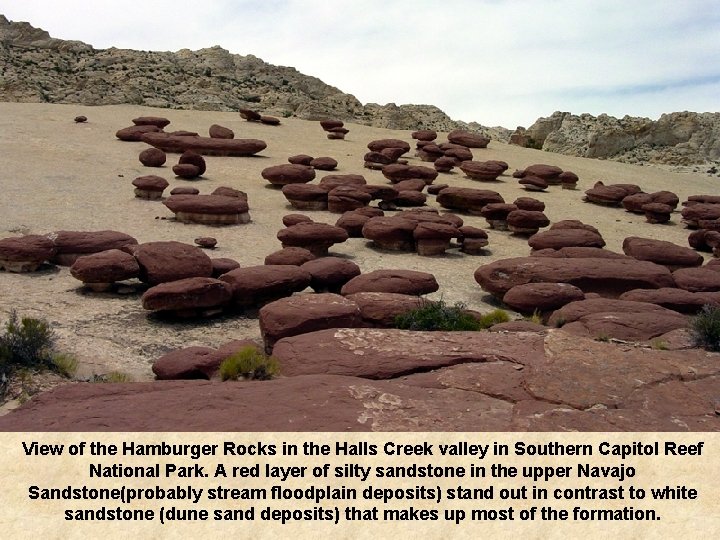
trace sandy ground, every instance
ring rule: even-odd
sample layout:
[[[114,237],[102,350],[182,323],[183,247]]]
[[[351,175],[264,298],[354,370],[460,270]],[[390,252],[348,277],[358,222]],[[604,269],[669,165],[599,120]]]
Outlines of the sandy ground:
[[[298,153],[334,157],[339,163],[336,173],[362,173],[369,183],[387,183],[380,172],[364,169],[362,158],[369,140],[392,137],[404,139],[414,145],[409,131],[395,131],[350,124],[346,141],[328,141],[318,123],[286,118],[279,127],[244,122],[236,113],[168,110],[126,105],[95,107],[67,105],[0,103],[0,146],[2,154],[0,236],[46,233],[57,230],[118,230],[135,236],[139,242],[174,240],[190,243],[198,236],[215,236],[219,246],[209,256],[234,258],[244,266],[262,264],[265,256],[281,247],[276,237],[283,215],[294,212],[280,192],[270,188],[260,173],[266,167],[286,162],[287,157]],[[0,312],[4,317],[13,307],[22,315],[44,317],[54,324],[60,339],[60,347],[77,355],[81,362],[80,377],[120,370],[138,380],[151,379],[151,361],[171,349],[192,345],[216,346],[231,339],[260,337],[257,318],[233,316],[192,323],[172,323],[155,320],[141,308],[139,297],[88,293],[66,268],[53,268],[34,274],[0,273]],[[147,145],[118,141],[113,134],[139,115],[163,115],[172,121],[167,130],[186,129],[205,134],[213,122],[231,128],[237,138],[261,138],[269,147],[254,158],[208,157],[206,178],[192,183],[205,194],[224,184],[248,192],[252,223],[226,227],[183,224],[170,219],[172,213],[160,202],[135,199],[131,181],[139,175],[158,174],[170,180],[170,188],[191,183],[174,178],[171,169],[179,156],[170,154],[164,168],[144,168],[136,157]],[[676,192],[682,201],[692,194],[715,193],[717,180],[702,174],[676,173],[660,168],[570,157],[491,142],[488,149],[473,151],[476,160],[499,159],[510,163],[509,172],[536,163],[552,164],[580,175],[579,189],[571,192],[554,185],[545,193],[527,193],[509,174],[492,183],[471,181],[459,173],[439,175],[436,183],[496,190],[509,202],[522,195],[543,199],[550,220],[580,219],[599,228],[610,249],[619,251],[626,236],[659,238],[687,246],[687,231],[680,223],[679,212],[668,225],[650,225],[640,216],[581,202],[584,190],[600,179],[606,183],[637,183],[647,192],[665,189]],[[472,278],[476,267],[497,259],[529,254],[527,240],[491,230],[488,256],[468,256],[454,250],[443,256],[433,258],[374,250],[364,239],[351,239],[330,251],[353,259],[365,272],[385,268],[404,268],[434,273],[442,288],[432,297],[464,302],[471,308],[486,312],[491,307],[485,294]],[[307,213],[315,220],[334,224],[339,215],[319,211]],[[466,224],[487,228],[484,218],[463,215]],[[75,125],[73,118],[83,113],[89,122]],[[422,164],[419,159],[410,156],[410,163]]]

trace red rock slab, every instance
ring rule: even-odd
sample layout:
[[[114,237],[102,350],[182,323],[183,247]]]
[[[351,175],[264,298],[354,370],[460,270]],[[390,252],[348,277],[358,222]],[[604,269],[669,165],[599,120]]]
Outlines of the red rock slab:
[[[481,181],[495,181],[504,172],[505,168],[496,162],[492,161],[481,162],[479,161],[465,160],[458,166],[468,178]]]
[[[693,228],[698,227],[698,221],[714,220],[720,218],[720,204],[702,202],[684,207],[681,212],[682,217],[684,222],[688,227]]]
[[[688,321],[686,317],[672,310],[667,310],[663,312],[645,313],[647,312],[633,313],[622,311],[609,311],[590,314],[562,327],[564,331],[597,339],[617,339],[625,341],[645,342],[674,330],[681,329],[687,327]]]
[[[618,346],[568,334],[564,331],[553,331],[545,337],[545,351],[550,363],[530,366],[525,381],[525,387],[535,400],[565,404],[577,409],[585,410],[592,407],[603,406],[610,409],[647,409],[638,403],[638,397],[650,395],[656,386],[668,381],[699,381],[718,374],[720,366],[716,363],[717,359],[700,350],[688,351],[661,351],[631,346]],[[694,415],[697,411],[680,406],[675,409],[676,414]],[[667,409],[661,411],[649,409],[659,418],[667,417]]]
[[[483,289],[501,299],[508,290],[515,286],[527,283],[568,283],[576,286],[586,293],[596,292],[606,296],[616,297],[629,290],[640,288],[674,287],[673,276],[666,267],[645,261],[638,261],[630,259],[608,259],[592,258],[576,259],[541,257],[522,257],[500,260],[480,267],[474,272],[475,279]]]
[[[212,124],[209,129],[209,135],[211,138],[228,139],[234,139],[234,132],[230,129],[216,124]]]
[[[411,138],[422,141],[434,141],[437,137],[437,132],[433,130],[416,130],[411,133]]]
[[[211,277],[192,277],[184,279],[159,284],[148,289],[142,296],[142,304],[144,309],[154,311],[169,311],[180,312],[221,307],[229,303],[232,296],[231,288],[227,283]]]
[[[331,171],[337,168],[338,163],[335,159],[331,157],[324,156],[315,158],[308,164],[317,170]]]
[[[256,139],[216,139],[208,137],[192,136],[177,136],[161,133],[144,133],[141,138],[142,141],[166,152],[181,153],[190,150],[203,155],[224,156],[252,156],[265,149],[267,145],[264,141]]]
[[[297,154],[299,155],[290,156],[287,161],[291,164],[297,164],[302,165],[309,166],[312,161],[315,157],[305,154]]]
[[[342,228],[346,230],[350,238],[363,238],[362,230],[364,226],[371,218],[371,217],[353,210],[346,212],[339,218],[335,224],[335,226]]]
[[[162,241],[141,244],[133,247],[131,252],[138,262],[140,269],[140,280],[153,285],[178,280],[190,277],[210,277],[212,273],[212,263],[209,257],[199,247],[174,241]]]
[[[313,221],[309,216],[302,214],[297,213],[293,214],[288,214],[282,217],[283,226],[288,227],[300,223],[312,223]]]
[[[512,419],[512,404],[477,393],[452,390],[427,389],[398,383],[327,375],[312,375],[261,381],[220,382],[216,381],[166,381],[118,384],[68,384],[36,397],[20,409],[0,418],[0,431],[77,431],[79,424],[87,431],[152,432],[173,431],[196,432],[290,432],[451,431],[501,431]],[[232,414],[228,414],[228,404],[232,404]]]
[[[438,290],[439,286],[434,276],[428,273],[408,270],[378,270],[355,277],[342,287],[342,294],[347,295],[362,292],[383,292],[418,295],[428,294]]]
[[[458,129],[450,132],[447,137],[450,143],[461,145],[470,148],[486,148],[490,141],[489,137],[480,134]]]
[[[720,292],[692,292],[677,288],[662,288],[660,289],[638,289],[626,292],[618,299],[632,301],[652,303],[681,313],[692,314],[699,312],[703,306],[709,304],[720,305]]]
[[[375,140],[368,143],[367,148],[372,151],[378,152],[382,152],[382,150],[390,148],[399,148],[403,150],[403,153],[410,151],[410,144],[402,140],[398,139],[381,139],[379,140]]]
[[[294,183],[305,183],[309,182],[315,178],[315,169],[309,166],[292,164],[283,164],[265,168],[261,173],[262,177],[267,180],[272,184],[281,186]]]
[[[357,304],[360,310],[361,316],[366,326],[384,328],[390,328],[395,327],[395,318],[411,310],[421,307],[428,301],[415,295],[400,294],[396,293],[370,292],[363,292],[348,295],[347,298]]]
[[[297,247],[287,247],[272,253],[265,257],[264,264],[267,265],[289,265],[300,266],[309,261],[315,259],[315,256],[309,251],[303,248]]]
[[[117,249],[113,249],[97,253],[80,256],[70,268],[70,272],[73,277],[85,283],[111,283],[138,277],[140,269],[135,257],[123,251]]]
[[[238,198],[247,201],[248,199],[247,193],[237,189],[231,187],[225,186],[220,186],[213,190],[211,194],[215,195]]]
[[[246,223],[250,221],[248,201],[240,198],[217,195],[171,195],[162,203],[174,213],[179,221],[215,224],[233,224]]]
[[[216,350],[210,347],[193,346],[171,351],[162,356],[155,361],[152,366],[152,370],[158,380],[163,380],[204,379],[209,381],[210,375],[208,372],[217,370],[219,366]]]
[[[302,247],[308,250],[316,256],[322,256],[326,255],[329,248],[336,243],[340,243],[344,242],[349,238],[348,233],[344,229],[323,223],[313,223],[299,223],[281,230],[277,233],[277,237],[281,242],[284,247]]]
[[[141,116],[143,117],[138,117],[132,120],[133,124],[137,126],[155,126],[162,129],[171,123],[169,119],[163,117],[149,116]]]
[[[440,206],[450,209],[467,211],[468,213],[479,215],[483,207],[488,204],[505,202],[501,195],[495,191],[470,188],[447,187],[440,192],[437,196],[436,200]]]
[[[36,235],[27,235],[19,237],[9,237],[0,239],[0,266],[7,271],[17,272],[32,271],[36,270],[38,266],[44,262],[53,258],[56,254],[57,248],[53,241],[46,236]]]
[[[510,321],[496,324],[488,329],[491,332],[545,332],[549,330],[549,328],[537,323],[532,322],[528,320],[517,320],[515,321]]]
[[[301,264],[301,268],[311,274],[311,288],[317,293],[326,292],[339,293],[343,285],[353,278],[361,274],[360,266],[349,260],[336,257],[320,257]]]
[[[696,268],[685,268],[674,271],[672,275],[674,279],[675,283],[678,288],[693,292],[711,292],[720,291],[720,272],[707,266]]]
[[[427,184],[431,184],[434,179],[438,176],[438,172],[434,168],[412,165],[405,165],[397,163],[392,163],[383,167],[382,172],[383,176],[394,183],[410,179],[423,179]]]
[[[217,278],[222,275],[230,271],[240,267],[240,263],[230,258],[211,258],[212,268],[212,277]]]
[[[277,300],[262,307],[259,312],[259,323],[266,350],[269,354],[279,339],[332,328],[353,328],[361,326],[362,321],[358,306],[353,302],[340,295],[328,293],[303,294]]]
[[[321,127],[326,131],[330,130],[334,128],[341,128],[344,126],[344,122],[340,120],[334,119],[330,119],[326,120],[321,120],[320,123]]]
[[[560,249],[566,247],[588,247],[601,248],[605,246],[605,242],[602,237],[598,233],[582,229],[552,229],[547,231],[539,232],[529,238],[528,243],[531,248],[535,250],[548,249]]]
[[[122,141],[133,142],[137,142],[141,141],[144,135],[152,133],[162,132],[162,130],[156,126],[148,125],[142,125],[140,126],[132,126],[120,129],[116,133],[116,137]]]
[[[515,310],[524,313],[532,313],[536,311],[546,312],[555,310],[571,302],[584,300],[584,293],[578,288],[565,283],[528,283],[511,288],[503,297],[503,302]]]
[[[545,208],[545,203],[536,199],[529,197],[521,197],[516,199],[513,203],[518,209],[530,211],[538,211],[542,212]]]
[[[701,266],[704,260],[702,256],[692,249],[677,245],[667,241],[636,237],[628,237],[624,239],[622,247],[625,254],[640,260],[650,261],[662,265],[667,266],[671,271],[679,268],[696,267]]]
[[[232,289],[234,304],[244,307],[263,304],[270,301],[289,296],[306,288],[311,283],[311,277],[308,272],[293,265],[260,265],[234,269],[219,278],[230,285]]]
[[[133,237],[121,232],[109,230],[99,231],[58,231],[47,235],[54,243],[58,251],[52,262],[70,267],[80,255],[95,253],[112,249],[124,249],[137,245],[137,240]]]
[[[311,374],[327,374],[350,375],[372,379],[387,379],[459,364],[504,361],[522,365],[543,360],[543,336],[535,334],[501,334],[482,332],[426,332],[389,329],[348,329],[325,330],[282,339],[275,346],[273,353],[280,363],[282,374],[288,376]]]
[[[559,249],[545,249],[533,251],[530,256],[537,257],[568,258],[590,258],[613,259],[629,259],[634,260],[632,257],[601,248],[591,247],[564,247]]]
[[[362,175],[352,174],[333,174],[324,176],[318,184],[328,191],[328,192],[337,187],[350,185],[357,186],[366,185],[366,180]]]

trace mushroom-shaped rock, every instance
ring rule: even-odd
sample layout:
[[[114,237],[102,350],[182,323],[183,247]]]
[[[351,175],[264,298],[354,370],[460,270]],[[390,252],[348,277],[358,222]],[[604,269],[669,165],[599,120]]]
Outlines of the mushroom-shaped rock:
[[[405,219],[401,215],[396,217],[376,217],[372,218],[366,222],[362,229],[362,235],[367,239],[372,240],[375,246],[384,249],[395,251],[415,251],[413,231],[417,225],[417,222]]]
[[[331,157],[324,156],[322,157],[314,158],[309,165],[310,166],[317,170],[331,171],[337,168],[338,163],[335,159]]]
[[[172,189],[170,192],[171,195],[198,195],[200,191],[196,188],[187,186],[180,186]]]
[[[301,165],[310,166],[311,162],[313,161],[314,157],[306,154],[297,154],[299,155],[290,156],[287,161],[291,164],[296,164]]]
[[[253,110],[249,109],[239,109],[239,113],[242,118],[248,121],[253,122],[259,122],[262,116],[257,112]]]
[[[282,186],[282,192],[293,208],[300,210],[324,210],[328,208],[328,192],[319,185],[298,183],[299,184],[286,184]]]
[[[206,249],[214,249],[217,244],[217,238],[212,237],[203,236],[205,237],[198,237],[194,239],[194,243],[199,247]]]
[[[364,224],[371,219],[371,216],[355,211],[347,211],[336,221],[335,226],[345,229],[347,231],[350,238],[363,238],[362,231]]]
[[[391,202],[397,206],[406,207],[418,207],[422,206],[426,203],[427,197],[425,194],[414,190],[406,190],[402,191],[399,191],[398,194]]]
[[[453,168],[457,165],[457,161],[451,157],[439,157],[434,162],[434,167],[438,172],[447,173],[451,172]]]
[[[629,341],[646,341],[662,335],[673,330],[687,326],[687,318],[678,313],[649,303],[599,298],[601,299],[588,299],[570,303],[553,313],[548,323],[555,326],[562,325],[563,331],[590,337],[602,336]]]
[[[672,214],[673,208],[669,205],[657,202],[649,203],[642,205],[641,209],[645,215],[647,222],[653,224],[660,224],[669,222]]]
[[[473,160],[473,155],[469,148],[462,146],[454,145],[453,147],[445,148],[441,146],[443,148],[444,156],[446,157],[453,158],[457,163],[459,165],[466,161],[470,161]]]
[[[605,241],[599,233],[580,228],[569,228],[567,229],[559,228],[536,233],[528,239],[528,244],[533,250],[552,249],[560,249],[566,247],[592,247],[601,248],[605,246]]]
[[[326,135],[329,140],[343,140],[349,131],[349,129],[342,127],[338,127],[327,130],[327,135]]]
[[[116,132],[116,137],[122,141],[134,142],[138,142],[142,140],[143,135],[150,133],[161,132],[162,130],[156,126],[150,125],[141,125],[139,126],[132,126],[121,129]]]
[[[458,229],[461,235],[461,246],[460,250],[465,253],[472,255],[481,255],[486,253],[484,248],[488,245],[489,242],[487,232],[479,228],[468,226],[463,226]]]
[[[9,272],[32,272],[38,269],[41,264],[55,256],[57,251],[56,245],[48,237],[39,235],[26,235],[19,237],[11,237],[0,239],[0,267]]]
[[[159,133],[142,133],[140,140],[167,152],[180,153],[190,150],[203,155],[228,156],[253,156],[267,147],[265,141],[254,139],[217,139],[209,137],[201,137],[196,135]]]
[[[217,313],[224,305],[228,304],[232,296],[230,285],[218,279],[207,277],[192,277],[184,279],[159,284],[150,288],[143,294],[142,303],[144,309],[154,311],[172,312],[181,316],[194,316],[201,315],[205,316]]]
[[[315,178],[315,169],[309,166],[293,164],[283,164],[265,168],[261,173],[262,177],[267,180],[272,184],[281,186],[294,183],[305,183],[309,182]]]
[[[623,293],[636,288],[657,288],[674,286],[673,276],[667,268],[650,262],[631,259],[587,258],[520,257],[500,260],[479,267],[475,272],[474,277],[484,290],[502,299],[505,293],[513,287],[521,284],[549,282],[556,283],[568,283],[576,286],[586,293],[598,293],[604,296],[616,297]]]
[[[457,129],[450,132],[447,137],[451,143],[465,146],[471,148],[486,148],[490,140],[490,138],[481,134],[469,132],[469,131]]]
[[[420,158],[423,161],[432,162],[436,161],[439,157],[444,157],[444,151],[440,149],[437,145],[431,144],[423,144],[416,152],[416,156]]]
[[[527,175],[519,180],[519,184],[523,186],[527,191],[544,191],[548,188],[548,184],[546,180],[537,176]]]
[[[484,162],[467,160],[469,161],[462,161],[459,167],[465,174],[470,179],[481,181],[496,181],[499,176],[503,173],[505,169],[502,165],[495,161],[486,161]]]
[[[431,184],[433,180],[437,177],[438,173],[435,169],[429,167],[405,165],[397,163],[393,163],[384,167],[382,171],[383,176],[392,182],[396,183],[402,180],[413,179],[423,179],[427,184]]]
[[[398,191],[395,187],[387,185],[374,185],[368,184],[361,187],[371,196],[372,200],[391,201],[395,199],[398,195]]]
[[[74,118],[74,122],[77,123],[83,123],[87,122],[87,117],[83,115],[79,115]]]
[[[558,167],[544,164],[534,164],[524,169],[523,176],[535,176],[543,179],[549,184],[553,185],[561,183],[560,175],[563,173],[562,169]]]
[[[629,212],[641,214],[643,213],[642,208],[643,205],[654,202],[651,194],[642,192],[626,196],[622,199],[621,203],[624,209]]]
[[[202,176],[206,171],[206,162],[203,156],[196,152],[191,150],[187,150],[182,153],[178,161],[178,165],[184,165],[188,164],[193,165],[197,167],[199,171],[199,176]]]
[[[250,223],[249,207],[246,200],[236,197],[231,197],[219,195],[172,195],[162,203],[173,212],[177,220],[186,223],[200,223],[214,225],[226,225],[246,223]]]
[[[109,230],[99,231],[58,231],[47,236],[54,242],[57,251],[52,262],[64,266],[71,266],[79,256],[114,249],[120,249],[127,250],[138,244],[134,237],[121,232]]]
[[[407,270],[378,270],[357,276],[344,285],[341,294],[346,295],[364,292],[386,292],[421,296],[438,290],[439,286],[434,276],[429,273]]]
[[[660,289],[637,289],[627,292],[620,296],[619,300],[624,300],[651,303],[680,313],[693,314],[698,313],[706,305],[720,305],[720,292],[693,292],[677,288],[662,288]]]
[[[679,197],[675,193],[668,191],[659,191],[651,194],[652,198],[652,202],[666,204],[672,208],[673,210],[676,209],[679,203]]]
[[[137,126],[155,126],[162,129],[171,123],[169,119],[163,117],[145,116],[137,117],[131,121]]]
[[[234,139],[234,133],[231,129],[221,126],[217,124],[212,124],[209,129],[209,135],[211,138],[222,139]]]
[[[376,168],[377,165],[381,169],[386,165],[392,164],[397,160],[392,157],[384,153],[375,151],[370,151],[365,154],[363,158],[365,163],[365,168]]]
[[[316,292],[326,292],[339,293],[343,285],[353,278],[361,274],[361,271],[358,265],[349,260],[336,257],[321,257],[302,264],[300,268],[310,273],[311,277],[310,287]]]
[[[311,223],[315,221],[308,216],[303,214],[299,214],[295,213],[296,214],[288,214],[282,217],[283,226],[288,227],[300,223]]]
[[[720,272],[709,266],[691,268],[682,268],[673,272],[672,276],[677,287],[692,292],[711,292],[720,291]]]
[[[702,265],[703,261],[703,257],[694,250],[689,248],[677,245],[667,241],[636,237],[628,237],[624,239],[622,248],[625,254],[639,260],[650,261],[667,267],[672,271],[680,268],[695,267]]]
[[[380,152],[385,149],[390,148],[397,148],[402,149],[404,154],[410,150],[410,144],[402,140],[398,139],[381,139],[379,140],[375,140],[368,143],[367,148],[372,151]]]
[[[372,196],[360,186],[345,185],[336,187],[327,194],[327,209],[333,213],[343,213],[357,209],[366,206],[372,200]]]
[[[484,206],[480,212],[480,213],[487,221],[491,229],[499,230],[503,231],[508,230],[507,219],[509,213],[518,209],[517,205],[504,203],[492,203]]]
[[[570,171],[563,171],[558,177],[562,185],[562,189],[572,190],[576,189],[579,178],[576,174]]]
[[[327,120],[320,120],[320,124],[323,130],[327,131],[336,128],[341,128],[344,126],[344,122],[340,120],[334,119],[329,119]]]
[[[284,247],[302,247],[308,250],[316,256],[323,256],[327,255],[328,250],[333,244],[345,242],[349,238],[348,233],[344,229],[323,223],[300,223],[281,230],[277,233],[277,237],[281,242]]]
[[[422,222],[417,225],[413,232],[415,240],[417,253],[422,256],[431,256],[443,254],[450,246],[450,240],[459,236],[460,232],[453,226],[442,223]]]
[[[161,167],[166,161],[166,156],[165,152],[157,148],[149,148],[142,151],[139,155],[139,160],[144,166],[151,167]]]
[[[161,199],[164,190],[168,187],[169,183],[164,178],[154,175],[147,175],[136,178],[132,183],[135,187],[135,196],[138,198],[153,200]]]
[[[237,305],[243,307],[258,305],[281,298],[289,296],[304,289],[310,284],[311,278],[309,273],[294,265],[261,265],[238,268],[223,275],[219,278],[230,285],[232,290],[232,302]]]
[[[411,133],[411,138],[422,141],[434,141],[437,137],[437,132],[433,130],[422,129],[424,130],[416,130]]]
[[[513,287],[503,296],[503,302],[513,309],[522,313],[547,312],[556,310],[571,302],[583,300],[585,296],[582,290],[572,285],[565,283],[528,283]]]
[[[303,264],[316,258],[311,252],[306,249],[298,247],[285,247],[266,256],[264,262],[265,265],[287,265],[302,266]]]
[[[265,345],[266,352],[270,353],[277,341],[283,338],[331,328],[352,328],[361,326],[362,321],[358,305],[340,295],[329,293],[320,294],[306,294],[278,300],[264,306],[259,312],[260,329]]]
[[[512,233],[523,235],[532,235],[537,233],[539,229],[548,226],[550,222],[546,215],[542,212],[522,210],[516,210],[509,213],[507,217],[508,228]]]
[[[236,260],[228,258],[211,258],[212,270],[212,277],[217,278],[222,275],[241,266]]]
[[[136,259],[140,267],[139,280],[152,285],[193,277],[210,277],[212,273],[212,263],[209,257],[199,247],[175,241],[162,241],[141,244],[132,247],[132,254]]]
[[[529,197],[518,197],[513,203],[519,210],[537,211],[541,212],[545,210],[545,203],[539,200]]]
[[[331,175],[326,175],[320,180],[319,185],[323,187],[328,192],[337,187],[350,185],[355,186],[367,185],[366,179],[362,175],[354,174],[333,174]]]
[[[70,272],[72,276],[81,281],[87,286],[98,292],[106,291],[116,282],[138,277],[140,269],[137,260],[130,254],[117,249],[114,249],[78,257],[71,267]]]
[[[441,191],[437,196],[436,200],[442,207],[455,210],[465,211],[474,215],[479,215],[483,207],[488,204],[505,202],[500,194],[494,191],[469,188],[450,187]]]
[[[720,204],[699,202],[699,203],[684,207],[681,212],[683,223],[689,228],[699,228],[699,221],[708,221],[720,219]]]
[[[422,307],[428,300],[415,295],[381,292],[362,292],[347,295],[348,299],[354,301],[358,306],[365,326],[385,328],[391,328],[396,326],[395,321],[396,317],[412,310]]]

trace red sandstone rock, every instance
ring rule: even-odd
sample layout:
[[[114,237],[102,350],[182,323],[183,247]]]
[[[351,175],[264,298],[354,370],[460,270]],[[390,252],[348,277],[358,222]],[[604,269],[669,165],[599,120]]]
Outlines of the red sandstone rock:
[[[315,169],[309,166],[288,164],[266,167],[261,173],[262,177],[267,180],[272,184],[281,186],[294,183],[305,183],[309,182],[315,178]]]
[[[132,126],[121,129],[116,132],[116,137],[122,141],[137,142],[142,140],[143,135],[156,132],[161,132],[162,130],[156,126],[148,125],[143,125],[139,126]]]
[[[56,256],[57,248],[53,241],[45,236],[35,235],[26,235],[19,237],[11,237],[0,239],[0,267],[10,272],[31,272],[37,270],[42,263]]]
[[[94,289],[107,289],[102,285],[108,285],[118,281],[122,281],[138,277],[140,269],[135,257],[123,251],[117,249],[113,249],[78,257],[71,267],[70,272],[72,276],[86,284],[95,285]]]
[[[240,267],[240,264],[236,261],[232,259],[228,258],[211,258],[212,270],[212,277],[217,278],[226,273],[230,271]]]
[[[675,283],[678,288],[693,292],[711,292],[720,291],[720,272],[717,271],[707,266],[696,268],[684,268],[674,271],[672,275]]]
[[[387,148],[398,148],[403,149],[403,153],[410,151],[410,144],[404,141],[397,139],[381,139],[379,140],[371,141],[367,146],[370,151],[380,152]]]
[[[627,237],[623,242],[623,252],[627,255],[631,256],[639,260],[650,261],[668,267],[671,271],[680,268],[701,266],[703,262],[703,257],[693,250],[666,241],[635,237]]]
[[[284,247],[302,247],[307,249],[316,256],[322,256],[327,255],[328,249],[336,243],[341,243],[346,241],[349,237],[347,233],[344,229],[323,223],[300,223],[281,230],[277,233],[277,237],[281,242]]]
[[[327,194],[328,210],[333,213],[343,213],[364,207],[372,201],[372,196],[359,186],[346,185],[336,187]]]
[[[365,326],[385,328],[390,328],[395,326],[395,320],[398,315],[402,315],[408,311],[422,307],[428,301],[415,295],[380,292],[362,292],[353,294],[347,295],[348,299],[354,302],[358,305]]]
[[[448,140],[452,143],[462,145],[471,148],[486,148],[491,139],[483,135],[463,130],[458,129],[448,133]]]
[[[234,132],[230,129],[216,124],[212,124],[209,129],[209,135],[211,138],[224,139],[234,139]]]
[[[133,119],[132,122],[137,126],[155,126],[158,128],[163,129],[172,122],[166,118],[162,117],[147,116],[144,116]]]
[[[328,157],[319,157],[312,160],[309,165],[317,170],[331,171],[337,168],[338,162],[334,158]]]
[[[306,249],[298,247],[287,247],[272,253],[265,257],[264,264],[267,265],[288,265],[301,266],[305,263],[316,258],[311,252]]]
[[[467,160],[469,161],[462,161],[459,167],[468,178],[480,181],[495,181],[505,170],[502,165],[494,161],[488,161],[484,162]]]
[[[347,295],[362,292],[387,292],[404,294],[423,295],[437,291],[439,287],[435,278],[432,274],[408,270],[378,270],[355,277],[342,287],[342,294]]]
[[[546,227],[550,222],[546,215],[541,212],[522,210],[518,209],[508,213],[507,220],[509,230],[516,234],[529,235],[536,234],[540,228]]]
[[[637,289],[627,292],[620,296],[619,300],[624,300],[649,303],[661,306],[681,313],[694,314],[700,311],[704,305],[720,305],[720,292],[693,292],[677,288],[663,288],[659,289]]]
[[[512,287],[504,296],[502,301],[515,310],[522,313],[547,312],[555,310],[571,302],[583,300],[585,296],[582,290],[572,285],[565,283],[528,283]]]
[[[121,232],[109,230],[99,231],[58,231],[47,235],[53,242],[57,250],[52,262],[64,266],[71,266],[79,256],[114,249],[124,249],[137,245],[137,240],[131,236]]]
[[[311,274],[311,281],[310,286],[316,293],[324,292],[339,293],[343,285],[351,279],[361,274],[361,271],[358,265],[349,260],[336,257],[321,257],[309,261],[301,265],[301,268]]]
[[[267,145],[264,141],[256,139],[217,139],[209,137],[204,137],[185,135],[174,135],[163,133],[152,133],[144,132],[141,136],[140,140],[166,152],[181,153],[190,150],[203,155],[224,156],[252,156],[265,149]]]
[[[220,309],[229,302],[232,296],[230,285],[220,280],[209,277],[192,277],[189,278],[162,283],[152,287],[143,294],[142,303],[144,309],[154,311],[173,312],[184,316],[200,314],[207,311]]]
[[[132,247],[132,254],[136,259],[140,267],[139,279],[152,285],[193,277],[210,277],[212,273],[212,264],[210,258],[198,247],[174,241],[163,241],[146,243]]]
[[[504,201],[501,195],[495,191],[466,188],[449,187],[441,191],[437,196],[436,200],[440,206],[450,209],[466,211],[471,214],[479,215],[483,207],[488,204],[495,203],[503,203]]]
[[[232,289],[232,302],[237,305],[243,307],[259,305],[281,298],[289,296],[304,289],[310,284],[311,278],[309,273],[294,265],[261,265],[234,269],[219,278],[230,285]]]
[[[372,218],[365,223],[362,229],[362,236],[373,241],[375,246],[384,249],[396,251],[414,251],[414,241],[413,232],[418,223],[404,218],[401,215],[397,217],[376,217]]]
[[[564,229],[553,229],[535,234],[528,239],[529,246],[534,250],[549,249],[560,249],[566,247],[590,247],[601,248],[605,246],[605,242],[600,234],[594,231],[579,228],[577,229]]]
[[[282,192],[293,208],[300,210],[326,210],[328,207],[328,192],[320,186],[314,184],[294,183],[283,185]]]
[[[304,154],[298,154],[288,158],[288,162],[291,164],[310,166],[311,163],[314,158],[312,156]]]
[[[383,176],[392,182],[396,183],[402,180],[413,179],[423,179],[427,184],[431,184],[438,174],[436,170],[428,167],[397,164],[392,164],[385,166],[382,170]]]
[[[513,203],[518,209],[532,211],[538,211],[542,212],[545,208],[545,203],[536,199],[529,197],[521,197],[516,199]]]
[[[139,160],[144,166],[151,167],[161,167],[166,161],[166,154],[161,150],[157,148],[149,148],[142,151],[139,155]]]
[[[172,195],[163,202],[175,215],[178,221],[190,223],[202,223],[216,225],[225,225],[246,223],[250,222],[249,208],[246,200],[236,197],[231,197],[219,195]]]
[[[137,198],[152,199],[161,199],[163,192],[170,184],[164,178],[154,175],[146,175],[134,179],[132,183],[135,187],[135,194]]]

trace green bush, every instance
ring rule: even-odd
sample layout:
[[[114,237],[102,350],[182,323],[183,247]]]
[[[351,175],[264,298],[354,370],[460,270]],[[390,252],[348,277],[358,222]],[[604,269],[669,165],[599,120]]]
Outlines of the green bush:
[[[509,322],[510,318],[509,314],[505,311],[501,309],[496,309],[486,314],[483,314],[480,319],[480,325],[482,329],[486,329],[500,323]]]
[[[704,305],[700,313],[691,320],[691,331],[697,345],[711,351],[720,351],[720,306],[708,305]]]
[[[395,317],[395,327],[399,329],[433,331],[473,331],[481,329],[479,321],[470,314],[465,311],[466,307],[463,303],[457,303],[450,307],[443,301],[431,301],[423,299],[420,307],[408,311]]]
[[[5,331],[0,337],[0,372],[7,377],[19,370],[27,369],[42,370],[51,370],[68,377],[72,376],[77,368],[77,360],[70,355],[58,353],[55,349],[56,335],[46,320],[25,317],[19,319],[17,313],[13,310],[5,327]]]
[[[220,377],[223,381],[230,380],[237,380],[241,378],[247,379],[266,380],[270,379],[279,373],[279,366],[277,361],[273,356],[268,357],[252,345],[241,349],[237,352],[225,359],[221,364],[219,370]]]

